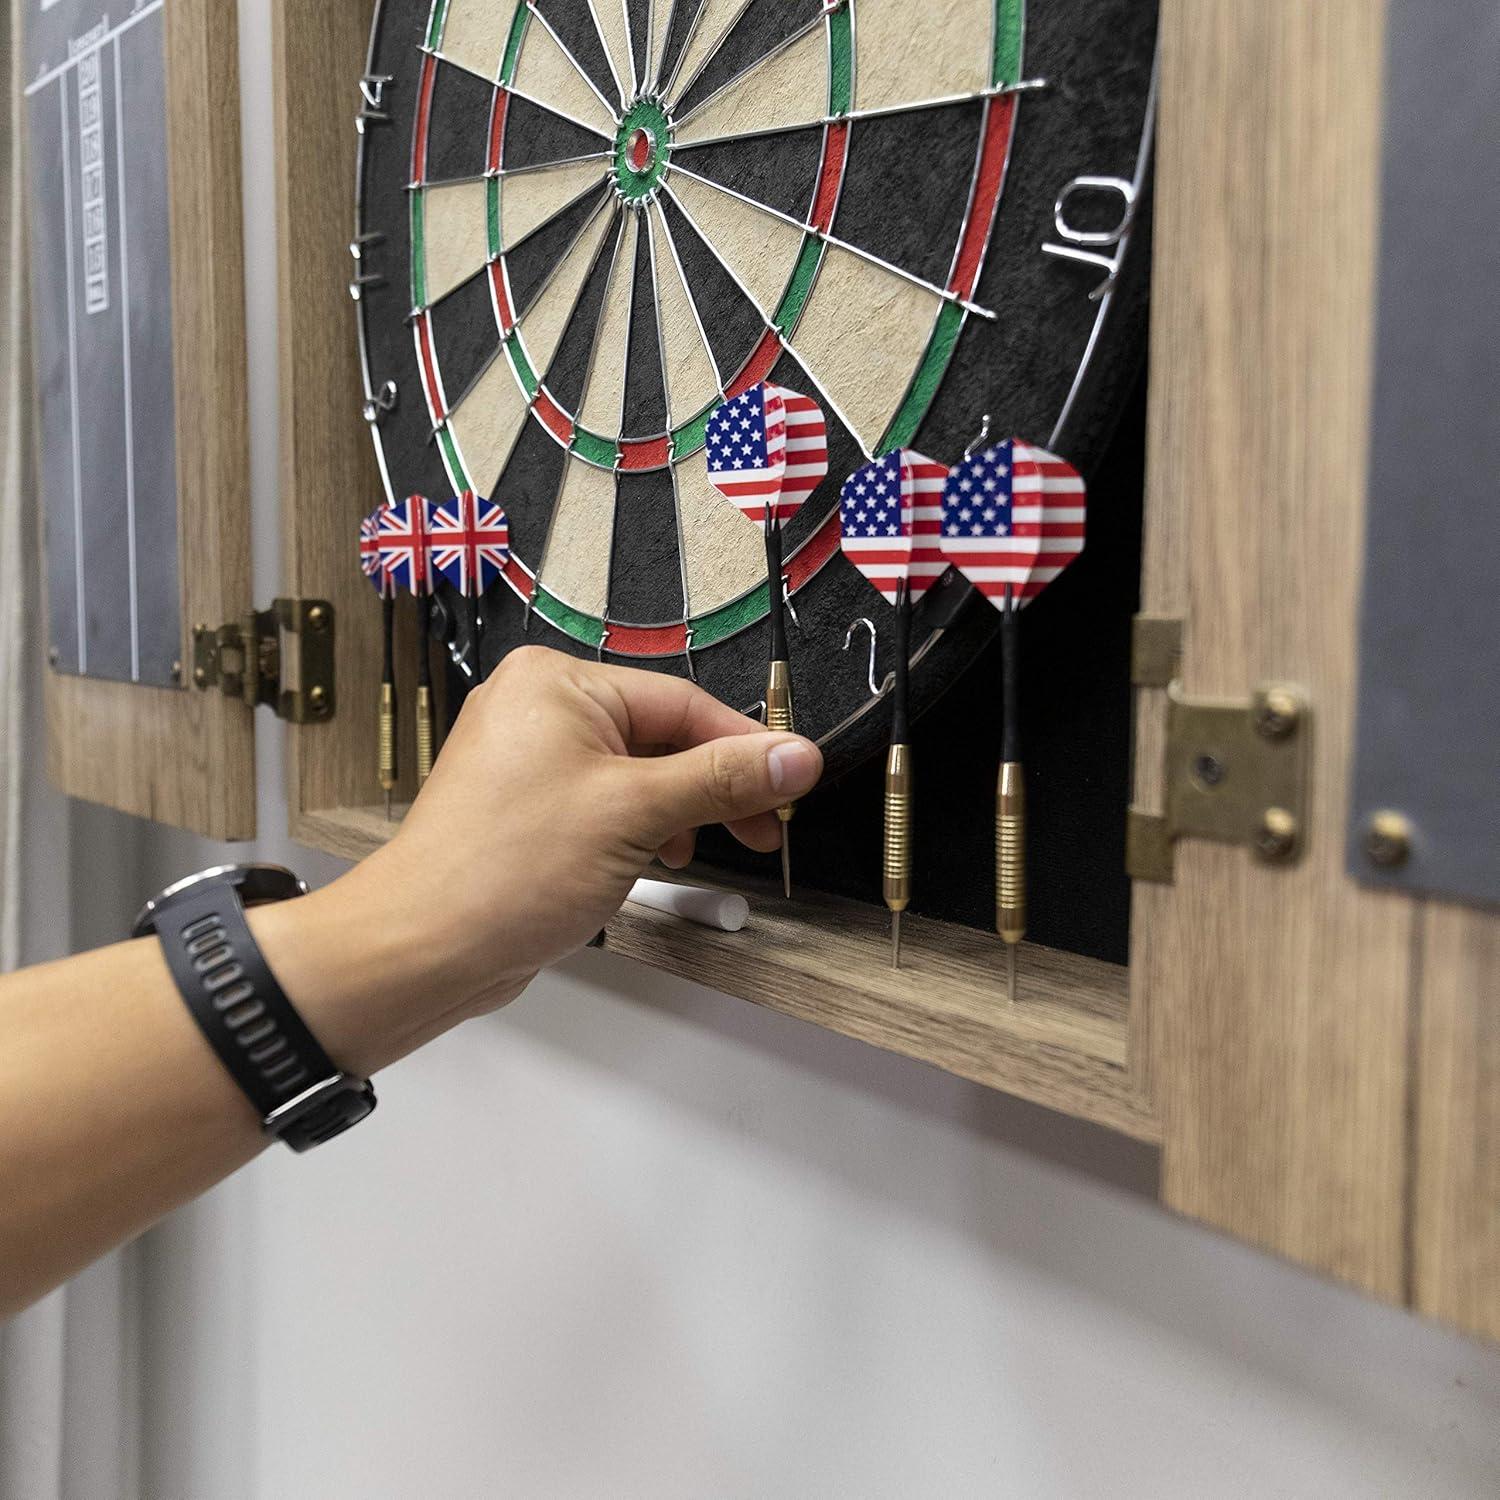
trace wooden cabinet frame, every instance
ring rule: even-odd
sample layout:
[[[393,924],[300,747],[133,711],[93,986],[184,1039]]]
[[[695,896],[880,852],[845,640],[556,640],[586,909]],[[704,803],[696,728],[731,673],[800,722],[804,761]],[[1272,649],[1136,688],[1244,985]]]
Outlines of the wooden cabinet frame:
[[[608,946],[641,960],[1160,1146],[1164,1204],[1376,1293],[1500,1337],[1500,1030],[1493,993],[1500,938],[1496,920],[1361,887],[1344,872],[1374,299],[1383,53],[1381,0],[1162,0],[1143,610],[1184,620],[1183,686],[1195,695],[1243,697],[1265,679],[1296,683],[1314,708],[1312,810],[1305,857],[1289,868],[1258,865],[1240,848],[1188,841],[1178,847],[1174,883],[1136,886],[1129,969],[1029,947],[1019,1004],[1005,1006],[997,940],[915,917],[907,924],[907,968],[887,969],[883,913],[832,900],[757,903],[755,963],[745,964],[744,938],[701,932],[631,907],[610,924]],[[368,44],[369,0],[276,0],[284,495],[289,592],[331,598],[339,609],[339,715],[333,723],[292,729],[291,799],[295,837],[354,857],[387,837],[369,765],[379,620],[349,559],[349,537],[379,488],[361,415],[355,323],[345,297],[355,149],[355,88]],[[1165,694],[1139,692],[1135,801],[1160,807]]]
[[[192,626],[238,618],[251,607],[249,477],[238,67],[236,29],[215,0],[173,0],[163,7],[172,284],[173,356],[182,628],[180,660],[189,664]],[[255,834],[254,744],[251,718],[242,705],[217,695],[47,672],[44,686],[48,776],[63,792],[221,839],[248,839]]]

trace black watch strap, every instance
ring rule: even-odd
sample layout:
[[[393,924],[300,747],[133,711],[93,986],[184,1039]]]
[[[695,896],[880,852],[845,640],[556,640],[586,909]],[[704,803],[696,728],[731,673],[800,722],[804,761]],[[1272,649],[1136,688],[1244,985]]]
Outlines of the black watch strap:
[[[217,1055],[261,1116],[263,1127],[299,1152],[330,1139],[370,1113],[376,1102],[371,1083],[338,1070],[306,1026],[274,976],[248,926],[239,893],[232,882],[212,880],[186,890],[161,906],[152,917],[165,958],[190,1012]]]

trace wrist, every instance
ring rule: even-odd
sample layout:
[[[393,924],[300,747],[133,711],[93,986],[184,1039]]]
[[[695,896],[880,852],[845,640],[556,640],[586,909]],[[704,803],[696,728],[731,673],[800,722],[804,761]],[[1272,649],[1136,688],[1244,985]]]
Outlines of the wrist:
[[[406,935],[402,924],[365,919],[352,905],[338,883],[299,898],[253,909],[246,916],[258,945],[286,995],[337,1067],[367,1078],[445,1028],[437,1020],[438,1006],[426,988],[417,961],[422,949]]]

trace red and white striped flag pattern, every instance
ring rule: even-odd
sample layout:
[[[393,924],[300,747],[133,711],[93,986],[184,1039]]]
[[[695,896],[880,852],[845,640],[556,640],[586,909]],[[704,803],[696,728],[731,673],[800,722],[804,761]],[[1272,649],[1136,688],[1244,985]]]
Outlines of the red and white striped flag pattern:
[[[781,400],[785,429],[785,464],[780,493],[775,503],[774,522],[782,526],[800,509],[803,503],[829,471],[825,415],[816,402],[807,396],[784,387],[773,387]]]
[[[1045,450],[1012,438],[965,459],[953,468],[944,490],[941,551],[997,608],[1003,608],[1008,585],[1018,607],[1036,596],[1082,552],[1085,538],[1086,494],[1083,479],[1073,467]]]
[[[722,403],[711,415],[704,434],[709,479],[718,491],[756,525],[764,525],[769,507],[771,523],[780,526],[793,516],[828,471],[826,423],[822,412],[815,401],[794,391],[763,382]]]
[[[909,514],[913,542],[908,590],[913,605],[920,600],[950,565],[941,548],[944,488],[949,472],[947,466],[936,462],[914,450],[902,448],[900,452],[903,503]]]
[[[841,544],[846,556],[891,604],[896,601],[899,584],[904,581],[914,604],[950,566],[941,549],[942,499],[948,468],[915,451],[902,447],[862,466],[841,486]]]

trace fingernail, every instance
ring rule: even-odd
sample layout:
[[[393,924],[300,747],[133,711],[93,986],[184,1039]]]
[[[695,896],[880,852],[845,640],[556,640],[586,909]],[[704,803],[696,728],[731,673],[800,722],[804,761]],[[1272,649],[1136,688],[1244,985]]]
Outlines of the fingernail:
[[[816,751],[803,740],[792,739],[780,742],[770,749],[767,760],[769,778],[772,790],[779,793],[785,791],[798,794],[811,788],[818,775],[818,757]]]

